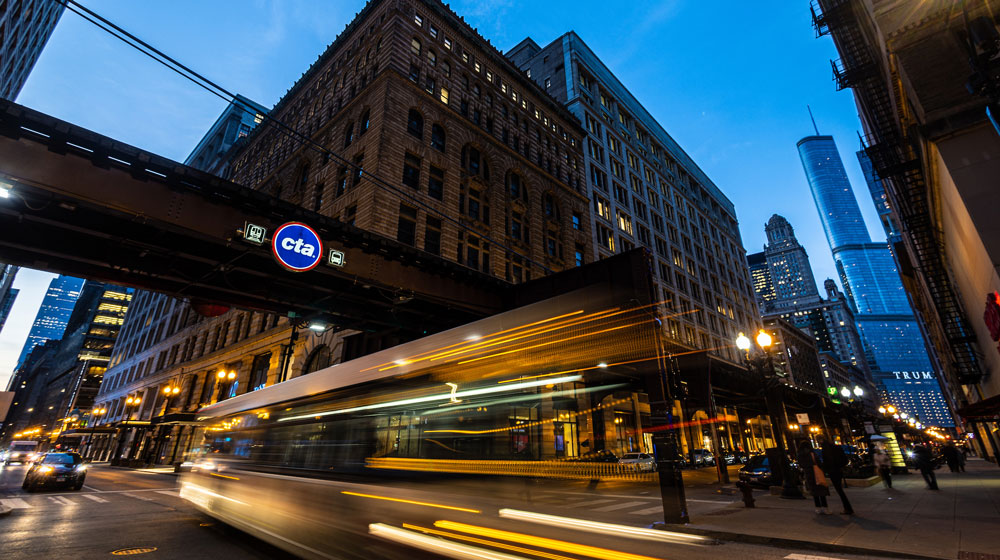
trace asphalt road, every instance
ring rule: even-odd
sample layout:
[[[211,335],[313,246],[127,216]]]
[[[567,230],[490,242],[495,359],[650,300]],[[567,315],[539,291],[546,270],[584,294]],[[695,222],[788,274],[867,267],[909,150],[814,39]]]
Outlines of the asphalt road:
[[[49,558],[64,560],[110,558],[117,551],[136,549],[135,554],[151,559],[285,559],[291,556],[250,536],[208,518],[178,496],[178,480],[174,475],[92,466],[82,491],[50,490],[29,494],[21,490],[25,466],[0,466],[0,503],[15,509],[8,515],[0,517],[0,556],[5,560]],[[701,546],[658,543],[523,524],[491,516],[480,518],[482,525],[597,547],[666,560],[716,560],[720,558],[811,560],[853,557],[735,543]],[[648,488],[610,485],[603,488],[571,487],[552,488],[544,485],[530,490],[536,511],[571,516],[579,513],[586,499],[592,507],[616,516],[615,522],[639,526],[656,517],[657,501]],[[731,496],[692,502],[692,513],[704,515],[730,507]],[[399,549],[384,548],[370,559],[394,558],[421,559],[429,556],[399,544]],[[570,560],[596,557],[558,550],[554,557]],[[547,557],[542,555],[513,554],[527,558]],[[358,549],[366,549],[370,543],[357,542]]]

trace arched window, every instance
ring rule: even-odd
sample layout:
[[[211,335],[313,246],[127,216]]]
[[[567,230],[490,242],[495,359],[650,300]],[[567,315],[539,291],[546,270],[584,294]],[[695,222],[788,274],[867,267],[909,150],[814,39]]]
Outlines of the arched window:
[[[344,148],[347,148],[353,141],[354,127],[354,123],[348,123],[345,128],[344,139]]]
[[[421,50],[421,42],[416,38],[411,39],[411,51],[415,56],[420,56]]]
[[[365,109],[361,114],[359,130],[359,136],[365,134],[369,128],[370,122],[370,109]]]
[[[520,200],[527,201],[527,191],[523,180],[517,173],[509,172],[507,179],[507,185],[509,194],[511,200]]]
[[[432,124],[431,141],[431,147],[440,151],[445,152],[445,132],[442,126],[438,124]]]
[[[422,140],[423,124],[423,118],[417,110],[411,109],[408,114],[407,132],[417,138]]]
[[[489,178],[489,168],[488,163],[477,148],[467,144],[462,151],[462,163],[463,167],[470,175],[479,176],[488,182]]]
[[[543,211],[546,217],[553,219],[558,220],[559,216],[559,211],[558,206],[551,193],[546,193],[543,197]]]
[[[303,375],[311,373],[325,368],[329,366],[331,361],[331,352],[329,347],[324,344],[314,349],[307,360]]]

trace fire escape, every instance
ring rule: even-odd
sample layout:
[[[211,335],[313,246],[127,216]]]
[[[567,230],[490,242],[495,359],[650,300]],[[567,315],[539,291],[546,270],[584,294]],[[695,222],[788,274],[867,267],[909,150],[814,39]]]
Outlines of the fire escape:
[[[864,150],[872,162],[877,175],[882,179],[909,240],[916,266],[922,277],[937,315],[951,355],[951,368],[959,384],[975,384],[981,380],[982,373],[974,334],[969,325],[948,273],[943,244],[933,217],[927,184],[921,160],[919,143],[908,139],[902,124],[904,116],[902,91],[890,91],[888,83],[898,90],[899,80],[893,75],[885,75],[861,27],[858,10],[865,10],[856,0],[812,0],[810,8],[817,36],[831,35],[841,56],[840,60],[831,62],[838,90],[853,88],[871,129],[865,140]],[[893,95],[900,103],[893,103]]]

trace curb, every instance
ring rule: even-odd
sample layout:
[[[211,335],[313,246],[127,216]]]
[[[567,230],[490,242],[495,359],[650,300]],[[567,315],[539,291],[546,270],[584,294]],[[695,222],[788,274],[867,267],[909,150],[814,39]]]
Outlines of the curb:
[[[715,538],[720,540],[750,544],[770,546],[780,548],[790,548],[856,555],[875,556],[921,560],[947,560],[947,557],[914,554],[890,550],[870,548],[776,537],[771,537],[741,533],[701,529],[682,525],[654,523],[652,528]]]
[[[1,505],[0,506],[0,517],[3,517],[10,514],[13,510],[13,508]]]

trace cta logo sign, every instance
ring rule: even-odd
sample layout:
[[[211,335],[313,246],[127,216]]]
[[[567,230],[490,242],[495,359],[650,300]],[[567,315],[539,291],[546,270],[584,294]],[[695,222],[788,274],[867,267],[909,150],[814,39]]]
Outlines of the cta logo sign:
[[[276,260],[286,269],[297,272],[307,271],[317,266],[321,260],[323,255],[322,241],[317,233],[307,225],[296,222],[290,222],[279,227],[274,233],[272,240],[272,252]]]

